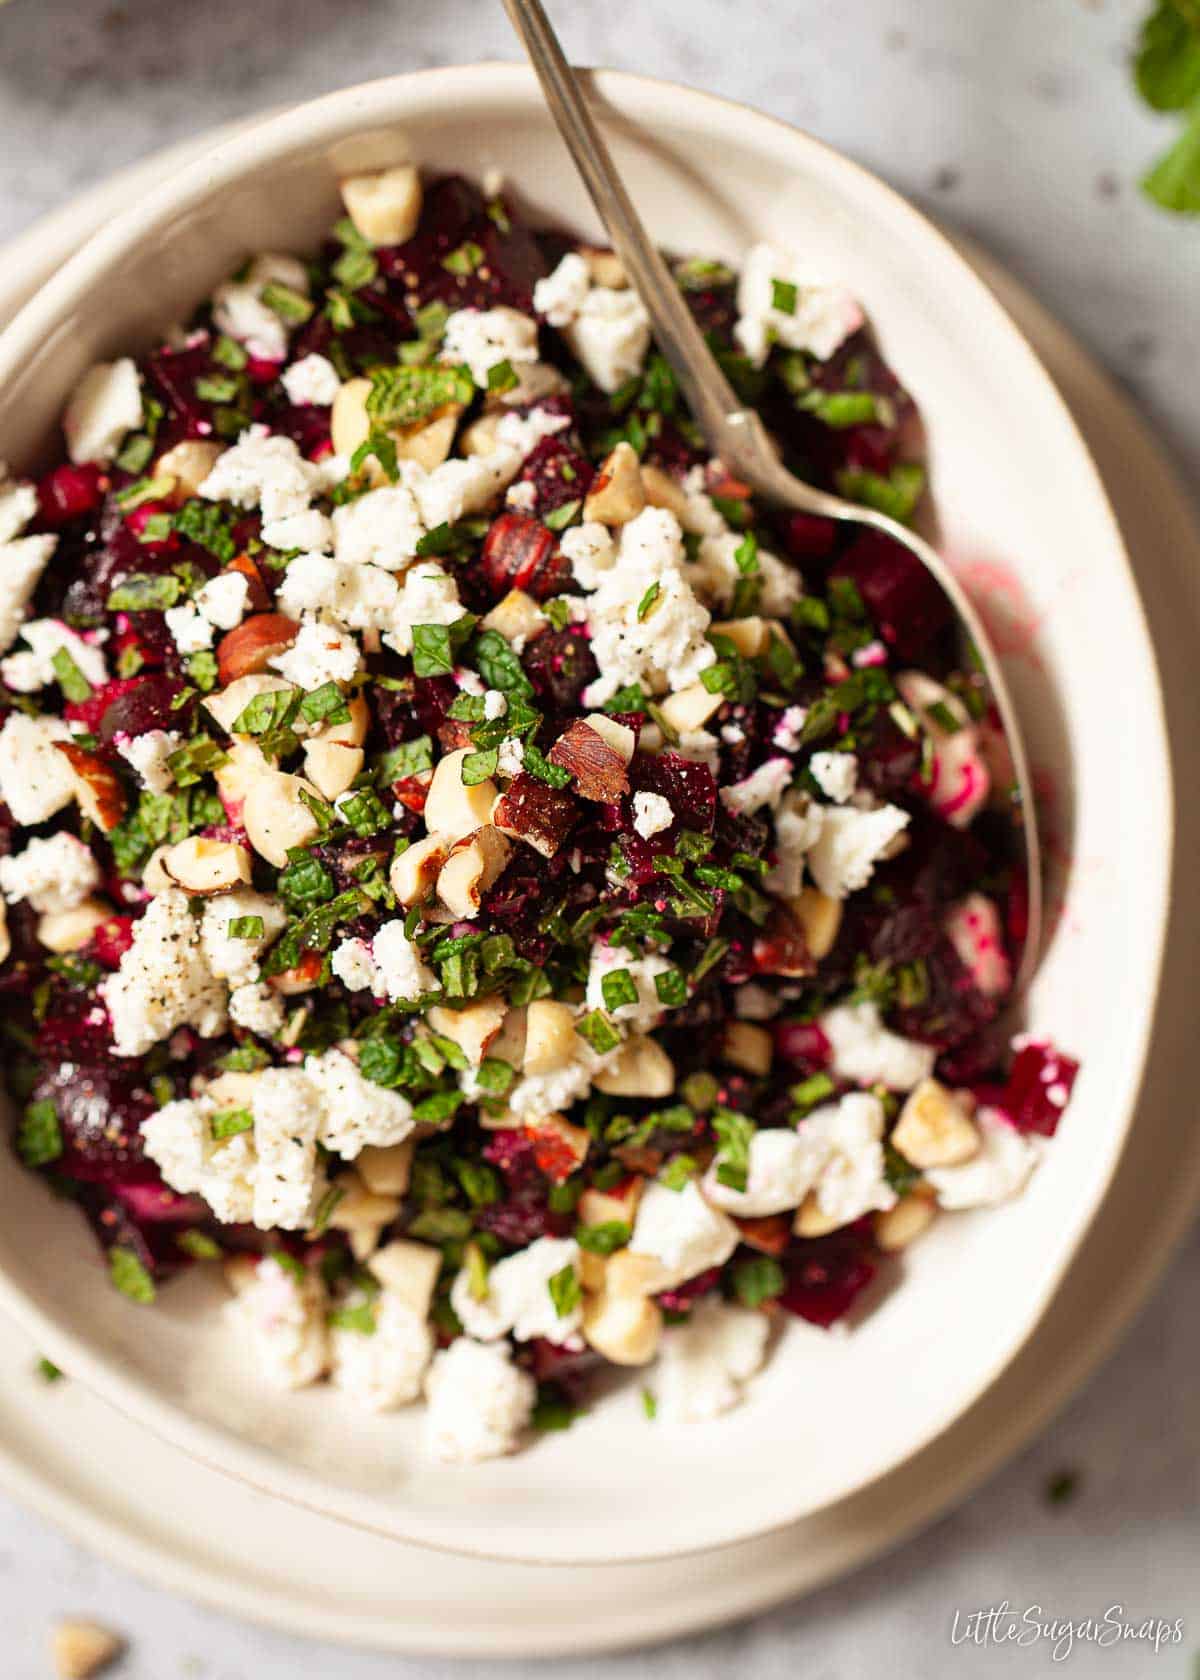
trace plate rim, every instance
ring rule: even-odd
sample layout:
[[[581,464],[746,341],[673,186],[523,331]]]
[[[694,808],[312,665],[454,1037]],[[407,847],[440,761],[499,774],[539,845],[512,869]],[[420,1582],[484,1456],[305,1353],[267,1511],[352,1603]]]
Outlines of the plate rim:
[[[1005,331],[1011,352],[1025,361],[1068,433],[1123,572],[1145,656],[1147,725],[1157,753],[1146,794],[1150,820],[1166,842],[1150,862],[1157,915],[1147,975],[1151,997],[1158,997],[1170,904],[1174,798],[1162,684],[1143,602],[1120,528],[1089,447],[1041,359],[1007,309],[935,224],[878,176],[803,130],[750,106],[658,78],[606,70],[590,73],[607,116],[652,124],[655,103],[693,102],[742,123],[750,118],[857,179],[884,209],[934,245]],[[0,1302],[46,1346],[57,1362],[77,1373],[109,1402],[211,1468],[238,1477],[264,1493],[403,1543],[500,1562],[539,1562],[563,1568],[562,1559],[539,1555],[523,1545],[500,1552],[443,1537],[427,1514],[396,1513],[405,1530],[351,1490],[332,1487],[305,1466],[282,1461],[273,1452],[127,1382],[116,1361],[52,1319],[0,1271]],[[1093,1189],[1091,1207],[1044,1280],[1022,1332],[978,1373],[977,1381],[913,1437],[905,1460],[867,1469],[853,1482],[803,1512],[809,1518],[868,1488],[922,1452],[983,1397],[1028,1344],[1102,1208],[1133,1123],[1144,1079],[1156,1013],[1147,1008],[1130,1061],[1119,1106],[1126,1118],[1111,1138]],[[244,126],[172,172],[142,200],[104,226],[25,304],[0,340],[0,367],[13,341],[45,327],[82,273],[104,264],[132,235],[144,233],[168,203],[178,207],[208,193],[224,172],[238,172]],[[285,110],[266,120],[268,154],[286,152],[301,128],[312,145],[351,125],[363,131],[400,84],[420,86],[422,93],[470,87],[482,76],[494,98],[533,87],[532,73],[521,65],[488,63],[429,69],[361,84]],[[717,1550],[786,1529],[798,1518],[782,1512],[766,1521],[746,1520],[715,1538],[604,1557],[574,1551],[571,1562],[604,1568]]]

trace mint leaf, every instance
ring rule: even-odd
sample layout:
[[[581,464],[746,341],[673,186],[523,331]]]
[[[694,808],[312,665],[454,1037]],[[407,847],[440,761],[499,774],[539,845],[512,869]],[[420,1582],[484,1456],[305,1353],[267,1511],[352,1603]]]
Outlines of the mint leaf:
[[[1135,60],[1135,80],[1142,98],[1156,111],[1173,111],[1186,109],[1200,92],[1200,7],[1192,0],[1161,0],[1144,21]]]
[[[155,1300],[156,1292],[152,1277],[134,1251],[120,1247],[113,1247],[109,1256],[111,1281],[117,1289],[138,1304],[150,1304]]]
[[[385,428],[413,425],[448,403],[468,404],[474,396],[474,383],[469,369],[465,365],[436,365],[424,366],[400,366],[375,370],[371,376],[372,388],[366,403],[368,413],[379,426]]]
[[[1181,136],[1144,177],[1141,184],[1146,195],[1163,208],[1178,214],[1200,214],[1200,98],[1198,98]]]

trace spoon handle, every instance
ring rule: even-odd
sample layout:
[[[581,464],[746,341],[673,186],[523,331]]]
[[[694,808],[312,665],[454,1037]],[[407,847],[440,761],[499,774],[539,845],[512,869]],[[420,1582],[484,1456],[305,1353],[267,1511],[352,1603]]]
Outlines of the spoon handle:
[[[656,343],[675,373],[691,411],[717,454],[730,431],[729,417],[741,409],[739,400],[718,367],[668,267],[632,203],[587,104],[580,78],[568,63],[540,0],[504,0],[506,10],[541,84],[551,112],[627,274],[650,315]]]

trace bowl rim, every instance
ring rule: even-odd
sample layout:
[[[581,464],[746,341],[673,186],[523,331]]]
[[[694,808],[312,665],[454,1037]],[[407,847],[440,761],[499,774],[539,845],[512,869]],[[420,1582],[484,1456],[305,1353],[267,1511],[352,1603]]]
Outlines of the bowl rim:
[[[1157,912],[1147,939],[1147,1004],[1121,1089],[1108,1105],[1123,1118],[1113,1132],[1090,1202],[1056,1264],[1028,1305],[1023,1329],[979,1372],[976,1382],[913,1434],[905,1457],[870,1467],[834,1495],[759,1520],[730,1524],[717,1536],[629,1551],[548,1556],[523,1546],[496,1551],[446,1536],[446,1526],[393,1505],[394,1522],[359,1508],[360,1493],[328,1484],[318,1474],[158,1397],[108,1355],[43,1311],[0,1267],[0,1307],[17,1319],[64,1368],[111,1404],[203,1463],[266,1493],[372,1531],[439,1551],[547,1565],[625,1563],[713,1550],[782,1528],[868,1487],[937,1438],[987,1390],[1029,1341],[1103,1203],[1133,1117],[1145,1070],[1164,952],[1174,835],[1173,794],[1161,680],[1133,570],[1094,459],[1052,378],[1009,313],[942,232],[904,197],[861,165],[795,126],[742,103],[659,78],[601,68],[586,73],[600,100],[599,116],[653,127],[655,116],[698,105],[714,123],[747,124],[851,180],[879,209],[920,239],[1008,340],[1008,350],[1037,382],[1067,435],[1119,561],[1132,612],[1128,630],[1139,639],[1147,723],[1153,726],[1154,762],[1146,764],[1145,807],[1160,845],[1147,861],[1148,888]],[[266,162],[404,120],[404,105],[449,99],[465,104],[483,94],[538,108],[542,103],[532,71],[522,64],[486,62],[408,72],[346,88],[247,123],[177,170],[91,237],[21,309],[0,337],[0,389],[9,375],[128,250],[146,238],[163,217],[174,217]]]

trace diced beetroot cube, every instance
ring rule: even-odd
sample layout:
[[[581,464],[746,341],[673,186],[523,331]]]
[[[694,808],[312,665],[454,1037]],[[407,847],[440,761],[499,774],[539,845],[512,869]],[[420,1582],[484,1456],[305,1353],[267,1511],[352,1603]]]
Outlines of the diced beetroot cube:
[[[721,1268],[715,1267],[702,1272],[674,1288],[661,1292],[656,1298],[663,1309],[670,1312],[687,1312],[695,1301],[715,1288],[720,1279]]]
[[[904,658],[916,658],[932,638],[952,620],[951,607],[932,576],[910,552],[880,532],[865,532],[837,559],[830,576],[853,580],[883,640]]]
[[[126,524],[145,552],[160,555],[179,547],[179,536],[172,530],[165,539],[143,540],[142,534],[153,517],[170,514],[170,509],[162,502],[148,501],[133,509],[126,517]]]
[[[210,1217],[210,1209],[200,1197],[182,1195],[166,1186],[161,1180],[157,1183],[115,1183],[112,1188],[113,1197],[122,1204],[133,1218],[143,1224],[180,1224],[191,1225]]]
[[[797,1242],[785,1265],[787,1280],[784,1291],[778,1299],[783,1309],[821,1327],[828,1327],[843,1317],[874,1277],[877,1269],[877,1258],[868,1220],[821,1238]]]
[[[130,679],[122,679],[108,684],[82,705],[89,708],[99,700],[98,721],[88,724],[106,745],[122,734],[138,736],[153,730],[184,729],[189,713],[185,708],[175,708],[173,703],[184,690],[180,679],[161,673],[150,673]]]
[[[594,476],[594,469],[588,459],[565,438],[562,433],[543,437],[528,456],[517,481],[532,484],[537,498],[532,510],[538,518],[545,519],[546,515],[570,503],[582,501],[587,495]]]
[[[37,488],[40,517],[43,523],[55,529],[68,521],[93,511],[100,503],[107,482],[101,468],[91,463],[82,465],[62,464],[40,479]]]
[[[84,701],[67,702],[64,708],[64,715],[69,721],[81,723],[88,732],[97,733],[106,711],[115,701],[137,689],[143,679],[128,678],[114,680],[97,689]]]
[[[282,362],[249,355],[245,370],[248,377],[253,383],[264,385],[272,383],[279,375],[283,366]]]
[[[497,1129],[491,1134],[482,1151],[485,1160],[499,1169],[510,1184],[521,1184],[537,1178],[537,1171],[533,1138],[523,1127]]]
[[[480,562],[483,573],[496,596],[501,596],[514,589],[519,589],[539,600],[545,599],[566,581],[568,570],[565,560],[556,553],[557,541],[553,533],[537,519],[520,513],[505,512],[493,522],[484,541]]]
[[[532,1372],[539,1383],[552,1381],[564,1388],[569,1398],[579,1398],[582,1381],[600,1365],[600,1357],[589,1347],[573,1350],[543,1338],[534,1338],[527,1346]]]
[[[116,970],[122,958],[132,945],[134,920],[131,916],[116,914],[98,926],[88,947],[88,954],[108,970]]]
[[[483,1229],[490,1231],[509,1248],[524,1248],[544,1234],[560,1234],[571,1226],[570,1216],[552,1214],[548,1207],[546,1182],[521,1184],[503,1200],[477,1210],[477,1223]]]
[[[654,755],[637,752],[629,766],[630,785],[634,791],[653,792],[667,799],[679,823],[689,829],[710,833],[715,825],[718,807],[716,782],[707,764],[687,759],[675,752],[669,751]]]
[[[599,674],[586,634],[580,627],[572,627],[559,631],[549,630],[537,637],[522,654],[522,663],[539,697],[557,709],[564,710],[580,706],[582,693]]]
[[[1047,1042],[1022,1042],[1014,1059],[999,1105],[1020,1131],[1046,1136],[1054,1135],[1070,1096],[1080,1065],[1077,1060],[1059,1053]]]
[[[796,560],[826,559],[832,552],[836,542],[838,523],[831,519],[799,513],[788,516],[784,532],[784,540],[789,555]]]
[[[769,1024],[776,1052],[785,1061],[818,1069],[828,1066],[833,1050],[823,1030],[814,1022],[775,1020]]]
[[[155,1169],[145,1164],[139,1126],[157,1106],[148,1089],[140,1081],[140,1073],[127,1069],[111,1057],[106,1061],[74,1062],[66,1060],[43,1075],[35,1088],[35,1097],[55,1103],[65,1147],[59,1166],[72,1177],[99,1182],[140,1181],[158,1177]]]

